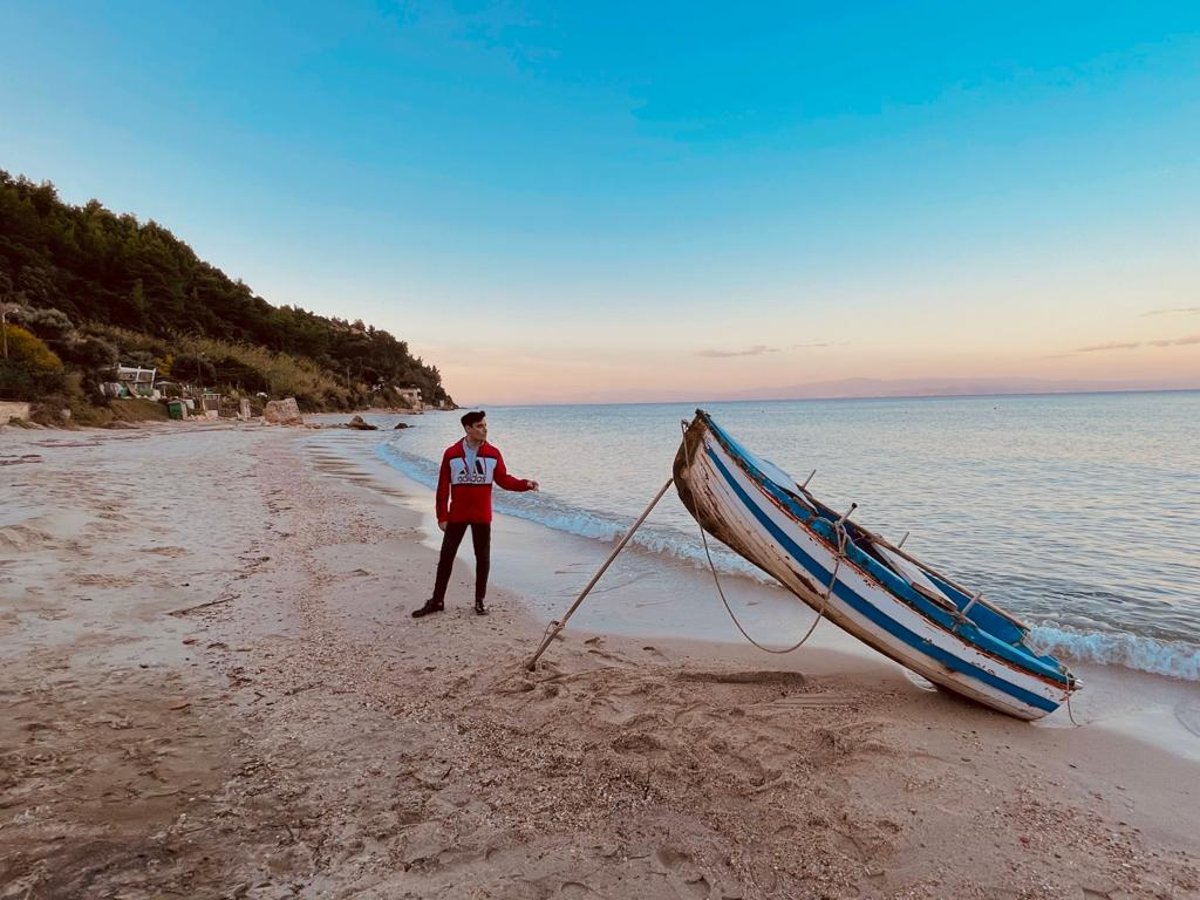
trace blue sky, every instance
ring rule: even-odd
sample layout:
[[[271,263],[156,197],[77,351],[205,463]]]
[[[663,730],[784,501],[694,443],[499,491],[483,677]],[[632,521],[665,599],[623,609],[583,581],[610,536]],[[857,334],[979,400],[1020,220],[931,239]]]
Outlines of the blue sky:
[[[715,396],[724,391],[769,393],[819,380],[1019,377],[1200,383],[1200,7],[1190,3],[931,3],[812,4],[426,3],[57,3],[0,5],[7,61],[0,83],[0,168],[55,183],[70,203],[91,199],[163,223],[215,264],[271,301],[369,322],[393,332],[441,369],[456,400],[496,402]]]

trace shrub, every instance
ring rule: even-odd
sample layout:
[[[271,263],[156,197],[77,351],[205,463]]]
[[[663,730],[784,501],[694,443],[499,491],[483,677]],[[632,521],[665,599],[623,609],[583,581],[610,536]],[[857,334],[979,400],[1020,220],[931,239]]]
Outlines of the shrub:
[[[32,373],[22,365],[14,361],[0,358],[0,398],[20,400],[30,400],[36,398],[38,392],[36,382]]]
[[[13,312],[12,317],[22,322],[25,327],[40,338],[56,345],[67,341],[74,335],[74,327],[67,315],[56,308],[38,308],[19,306]]]
[[[98,337],[86,337],[80,340],[72,342],[64,347],[61,354],[65,362],[72,364],[89,373],[101,372],[110,373],[118,363],[118,351],[114,345]]]
[[[0,345],[7,348],[7,357],[0,356],[0,397],[29,401],[37,400],[49,393],[65,390],[62,362],[42,341],[27,330],[18,326],[4,325]]]
[[[4,333],[0,337],[0,346],[5,347],[4,354],[8,361],[20,364],[34,376],[60,372],[64,369],[62,361],[43,341],[24,328],[12,325],[0,325]]]

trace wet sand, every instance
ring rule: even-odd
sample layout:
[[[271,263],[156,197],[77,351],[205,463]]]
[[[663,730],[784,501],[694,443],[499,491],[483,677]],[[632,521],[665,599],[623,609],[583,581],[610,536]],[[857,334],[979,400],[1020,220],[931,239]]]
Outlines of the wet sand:
[[[531,674],[523,666],[543,632],[547,600],[494,589],[490,617],[470,612],[470,567],[457,567],[446,613],[415,621],[408,613],[427,596],[434,561],[424,497],[302,429],[179,423],[124,432],[1,431],[0,527],[0,897],[887,897],[1184,897],[1200,895],[1200,756],[1181,738],[1196,693],[1179,684],[1181,700],[1104,719],[1130,682],[1106,673],[1081,709],[1084,727],[1033,727],[912,684],[888,661],[821,642],[788,656],[768,656],[742,645],[646,637],[570,628]],[[646,609],[671,606],[660,582],[632,577],[621,585]],[[531,553],[515,529],[498,533],[494,555]]]

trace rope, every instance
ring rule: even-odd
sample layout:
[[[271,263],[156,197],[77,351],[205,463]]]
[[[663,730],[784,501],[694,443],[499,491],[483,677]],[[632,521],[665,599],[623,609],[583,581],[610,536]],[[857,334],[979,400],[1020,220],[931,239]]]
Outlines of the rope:
[[[706,556],[716,588],[728,614],[740,633],[755,647],[766,652],[780,655],[792,652],[802,646],[813,633],[825,614],[828,600],[834,589],[842,561],[844,557],[847,534],[843,523],[844,517],[835,524],[838,537],[838,554],[830,582],[823,595],[820,609],[816,618],[805,634],[794,644],[786,648],[774,648],[761,644],[748,633],[736,616],[725,595],[708,545],[706,532],[697,519]],[[689,471],[692,464],[690,451],[686,439],[686,422],[684,422],[685,439],[684,444],[687,455]]]
[[[557,620],[551,620],[544,630],[542,637],[543,641],[547,641],[550,636],[553,631],[555,637],[558,631],[562,629],[562,624]]]
[[[1069,718],[1074,727],[1081,727],[1081,723],[1076,720],[1073,714],[1071,703],[1071,692],[1068,691],[1066,699],[1066,704]]]

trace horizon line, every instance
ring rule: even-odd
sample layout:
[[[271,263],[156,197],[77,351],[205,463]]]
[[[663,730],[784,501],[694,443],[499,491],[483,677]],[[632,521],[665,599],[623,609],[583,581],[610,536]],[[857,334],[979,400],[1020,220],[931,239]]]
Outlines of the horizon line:
[[[767,403],[826,402],[853,400],[912,400],[1008,398],[1064,396],[1095,396],[1129,394],[1200,393],[1200,386],[1173,388],[1115,388],[1083,390],[1007,391],[958,393],[895,394],[822,396],[713,398],[649,400],[591,400],[524,402],[487,402],[471,404],[457,404],[454,409],[481,409],[488,406],[499,408],[555,406],[623,406],[676,405],[696,403]]]

